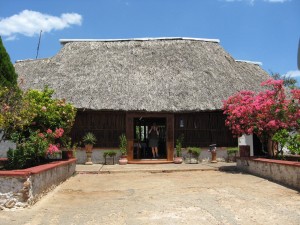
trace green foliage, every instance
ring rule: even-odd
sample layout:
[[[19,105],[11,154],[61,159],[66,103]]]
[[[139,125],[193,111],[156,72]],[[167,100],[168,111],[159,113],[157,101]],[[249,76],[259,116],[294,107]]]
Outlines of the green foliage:
[[[24,93],[16,89],[3,88],[0,92],[0,103],[2,107],[0,109],[0,124],[4,132],[6,139],[10,139],[12,135],[16,132],[20,134],[20,136],[28,136],[29,131],[39,131],[43,132],[49,129],[54,130],[58,128],[63,128],[66,135],[70,132],[74,122],[76,114],[76,109],[70,104],[65,103],[65,100],[54,99],[52,98],[53,90],[46,88],[42,91],[34,90],[29,90],[28,92]]]
[[[286,145],[290,140],[291,142],[289,133],[286,129],[282,129],[280,130],[273,135],[272,140],[280,144],[281,148],[282,149],[279,149],[277,154],[278,156],[278,153],[282,153],[280,154],[283,155],[283,147],[286,146]]]
[[[82,139],[83,143],[86,145],[91,144],[89,145],[93,145],[95,144],[97,140],[94,134],[90,132],[86,133]]]
[[[290,136],[288,142],[288,146],[287,146],[291,153],[294,154],[300,154],[300,134],[298,134]]]
[[[30,90],[26,93],[24,97],[25,101],[30,102],[30,106],[31,110],[35,115],[35,116],[32,122],[34,125],[35,129],[43,130],[50,129],[63,128],[66,134],[70,132],[74,122],[76,114],[76,110],[70,103],[66,103],[64,99],[53,99],[52,96],[54,91],[46,87],[43,91],[34,90]]]
[[[182,153],[181,151],[183,144],[184,138],[184,134],[181,134],[176,140],[176,155],[177,157],[181,157]]]
[[[49,140],[45,138],[38,135],[38,132],[30,132],[30,134],[28,138],[26,138],[22,137],[21,142],[17,144],[17,148],[14,150],[10,149],[7,153],[8,160],[8,164],[7,165],[9,169],[21,169],[30,167],[38,165],[45,159],[46,150],[49,145]]]
[[[30,102],[23,100],[23,93],[17,88],[9,88],[5,87],[0,89],[0,126],[4,132],[3,139],[9,139],[12,133],[16,132],[16,131],[20,132],[27,129],[27,128],[32,122],[35,115],[32,111],[30,107]]]
[[[293,135],[289,133],[286,129],[282,129],[274,134],[272,138],[272,140],[280,144],[281,148],[281,150],[280,148],[277,155],[277,157],[280,152],[281,154],[282,157],[283,155],[283,147],[285,146],[289,149],[292,154],[300,154],[300,134],[295,134]]]
[[[107,156],[112,157],[116,156],[117,154],[117,152],[113,150],[109,150],[111,151],[107,151],[103,152],[103,157],[106,158]]]
[[[2,42],[1,36],[0,38],[0,87],[16,87],[17,85],[17,75],[14,68],[13,64],[12,64],[9,56]]]
[[[239,148],[237,147],[233,147],[231,148],[227,148],[227,153],[228,155],[232,155],[238,152],[239,150]]]
[[[123,135],[119,136],[119,145],[120,151],[122,155],[127,155],[127,139],[125,134],[121,134]]]
[[[46,88],[42,91],[33,90],[23,93],[17,88],[5,88],[0,89],[0,125],[4,134],[4,138],[13,140],[16,144],[16,150],[9,150],[8,155],[8,164],[9,168],[25,168],[43,163],[47,155],[57,154],[59,151],[60,143],[62,143],[61,139],[63,135],[67,136],[71,129],[75,119],[76,109],[70,104],[65,103],[65,100],[54,99],[52,98],[53,90]]]
[[[197,147],[187,147],[187,151],[190,156],[190,158],[193,157],[198,159],[201,153],[201,148]]]

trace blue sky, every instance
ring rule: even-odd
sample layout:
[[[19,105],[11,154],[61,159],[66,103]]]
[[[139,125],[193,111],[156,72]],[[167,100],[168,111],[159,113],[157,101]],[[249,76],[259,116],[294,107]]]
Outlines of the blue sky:
[[[262,62],[262,67],[268,72],[278,72],[282,74],[288,74],[295,77],[300,81],[300,73],[297,69],[297,52],[300,35],[300,0],[48,0],[0,0],[0,34],[13,63],[17,60],[35,58],[36,54],[40,30],[43,29],[39,54],[39,58],[51,57],[57,53],[61,47],[58,39],[88,39],[127,38],[152,37],[187,37],[220,39],[220,44],[236,59]]]

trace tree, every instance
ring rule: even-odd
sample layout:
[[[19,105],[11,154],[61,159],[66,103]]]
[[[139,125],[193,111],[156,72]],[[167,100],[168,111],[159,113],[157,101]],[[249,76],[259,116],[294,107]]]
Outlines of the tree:
[[[14,67],[10,60],[10,58],[2,42],[1,35],[0,38],[0,87],[16,87],[17,85],[17,75],[15,71]]]
[[[299,101],[300,99],[300,90],[298,89],[291,90],[291,98],[288,99],[285,94],[285,90],[283,86],[284,80],[279,80],[269,79],[260,85],[269,87],[269,89],[256,94],[250,91],[242,91],[228,98],[224,103],[223,108],[224,112],[227,116],[225,123],[231,130],[235,136],[240,136],[244,134],[256,134],[260,139],[263,144],[266,140],[271,140],[273,135],[278,131],[283,129],[292,130],[299,129],[300,113]],[[269,155],[274,155],[274,152],[269,151]]]

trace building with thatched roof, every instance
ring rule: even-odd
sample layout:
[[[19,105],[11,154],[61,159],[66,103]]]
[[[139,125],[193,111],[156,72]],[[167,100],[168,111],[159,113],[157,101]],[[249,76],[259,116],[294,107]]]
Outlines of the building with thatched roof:
[[[16,70],[23,82],[23,88],[43,89],[46,85],[55,90],[55,97],[64,98],[78,108],[78,112],[72,135],[75,140],[80,140],[84,133],[90,131],[96,134],[98,141],[95,147],[106,148],[118,146],[118,136],[125,132],[128,140],[128,154],[129,160],[149,157],[145,151],[141,154],[136,153],[134,146],[141,146],[147,150],[148,140],[148,128],[154,121],[160,128],[159,146],[163,158],[172,161],[175,140],[180,134],[184,134],[186,146],[207,146],[215,142],[218,146],[236,146],[237,142],[225,126],[222,111],[222,101],[238,91],[243,90],[261,91],[260,83],[271,77],[261,68],[259,64],[236,60],[223,49],[217,40],[189,38],[147,38],[143,39],[96,40],[60,40],[63,46],[61,50],[53,57],[45,59],[18,61],[15,65]]]

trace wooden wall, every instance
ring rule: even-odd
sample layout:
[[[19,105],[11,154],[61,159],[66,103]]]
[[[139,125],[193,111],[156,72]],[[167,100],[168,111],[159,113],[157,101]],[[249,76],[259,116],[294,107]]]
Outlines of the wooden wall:
[[[97,139],[97,143],[93,147],[101,147],[114,148],[118,147],[119,143],[119,137],[121,134],[126,132],[125,120],[126,114],[125,112],[112,112],[90,111],[78,111],[76,116],[75,123],[72,130],[71,134],[72,138],[75,142],[79,142],[82,138],[86,132],[90,132],[94,133]]]
[[[233,138],[231,132],[225,125],[225,117],[222,111],[214,111],[210,112],[185,113],[175,114],[175,141],[182,133],[184,136],[184,147],[192,146],[207,147],[211,144],[216,144],[220,147],[224,147],[237,146],[237,138]],[[184,126],[180,128],[180,120],[182,120]]]
[[[227,127],[225,127],[225,117],[221,111],[215,111],[211,112],[183,113],[174,113],[174,138],[173,138],[175,147],[175,142],[179,135],[183,133],[185,138],[184,147],[191,146],[207,147],[211,144],[217,144],[217,146],[222,147],[237,146],[237,139],[233,138],[231,133]],[[117,112],[109,111],[111,112],[93,111],[78,111],[73,129],[71,134],[74,141],[76,142],[80,141],[83,136],[86,132],[93,132],[98,139],[95,147],[108,148],[117,148],[119,144],[119,137],[122,133],[126,133],[126,112]],[[184,127],[180,127],[180,120],[183,120]],[[142,114],[150,116],[153,114],[142,113]],[[169,136],[168,141],[173,134],[168,133]],[[173,119],[168,121],[173,121]],[[133,129],[132,134],[133,136]]]

